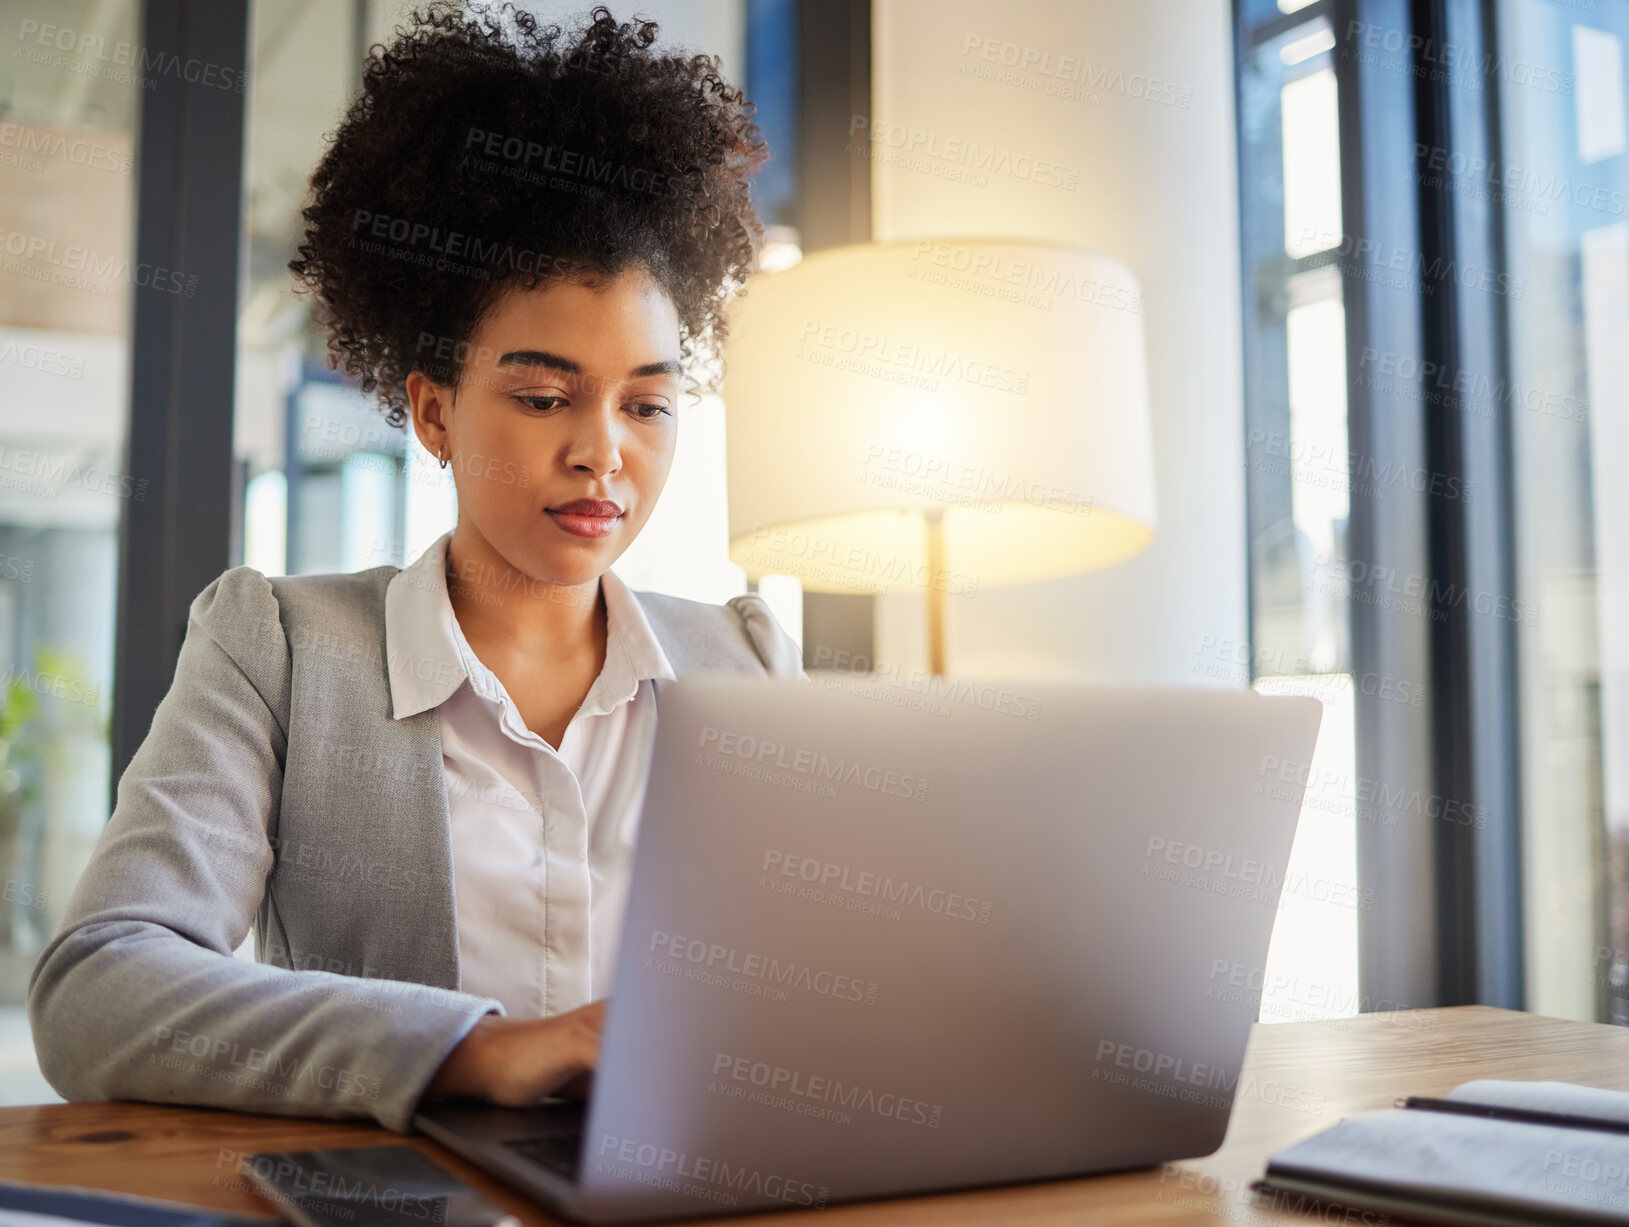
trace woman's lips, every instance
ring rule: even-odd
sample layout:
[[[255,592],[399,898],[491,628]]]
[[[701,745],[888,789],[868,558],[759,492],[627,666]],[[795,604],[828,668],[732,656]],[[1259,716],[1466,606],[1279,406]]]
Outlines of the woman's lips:
[[[548,509],[547,513],[555,523],[565,531],[574,535],[587,538],[598,538],[610,534],[621,517],[620,513],[609,515],[592,515]]]

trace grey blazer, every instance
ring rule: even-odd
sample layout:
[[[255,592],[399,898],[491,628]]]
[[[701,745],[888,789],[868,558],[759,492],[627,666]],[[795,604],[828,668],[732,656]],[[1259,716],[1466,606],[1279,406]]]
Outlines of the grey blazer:
[[[194,599],[172,684],[117,788],[115,809],[30,980],[28,1010],[40,1066],[51,1085],[68,1100],[121,1098],[303,1116],[370,1117],[401,1133],[441,1060],[484,1012],[504,1012],[497,1000],[461,993],[447,798],[436,709],[397,721],[391,717],[384,597],[395,566],[355,573],[269,578],[246,566],[226,571]],[[721,606],[639,591],[636,595],[677,676],[706,670],[803,677],[798,649],[757,595],[737,596]],[[233,956],[253,925],[257,962]]]

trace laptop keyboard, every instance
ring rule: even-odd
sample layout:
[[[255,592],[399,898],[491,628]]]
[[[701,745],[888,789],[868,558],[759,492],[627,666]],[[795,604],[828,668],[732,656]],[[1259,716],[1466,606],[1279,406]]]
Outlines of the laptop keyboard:
[[[581,1104],[560,1105],[558,1125],[548,1128],[547,1132],[504,1140],[503,1145],[517,1154],[547,1169],[573,1181],[577,1181],[582,1143],[583,1113]]]

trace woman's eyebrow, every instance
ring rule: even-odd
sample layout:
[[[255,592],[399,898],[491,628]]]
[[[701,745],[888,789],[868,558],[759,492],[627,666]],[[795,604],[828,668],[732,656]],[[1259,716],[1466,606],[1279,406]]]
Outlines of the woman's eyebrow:
[[[544,367],[579,376],[582,372],[580,364],[568,358],[544,351],[532,350],[518,350],[504,353],[495,364],[499,367],[514,365]],[[631,378],[639,378],[669,374],[677,376],[682,374],[682,368],[678,360],[668,359],[636,366],[627,374]]]

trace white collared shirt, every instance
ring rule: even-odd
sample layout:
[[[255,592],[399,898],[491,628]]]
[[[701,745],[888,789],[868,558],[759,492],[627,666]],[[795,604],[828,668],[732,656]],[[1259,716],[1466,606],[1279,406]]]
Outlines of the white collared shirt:
[[[558,752],[526,725],[502,683],[472,652],[452,609],[446,586],[445,563],[449,531],[391,580],[386,592],[386,631],[394,719],[438,707],[449,808],[462,991],[500,1000],[511,1017],[540,1017],[561,1013],[608,995],[655,725],[654,679],[675,680],[674,672],[631,590],[609,569],[601,577],[608,618],[605,664],[564,732]]]

